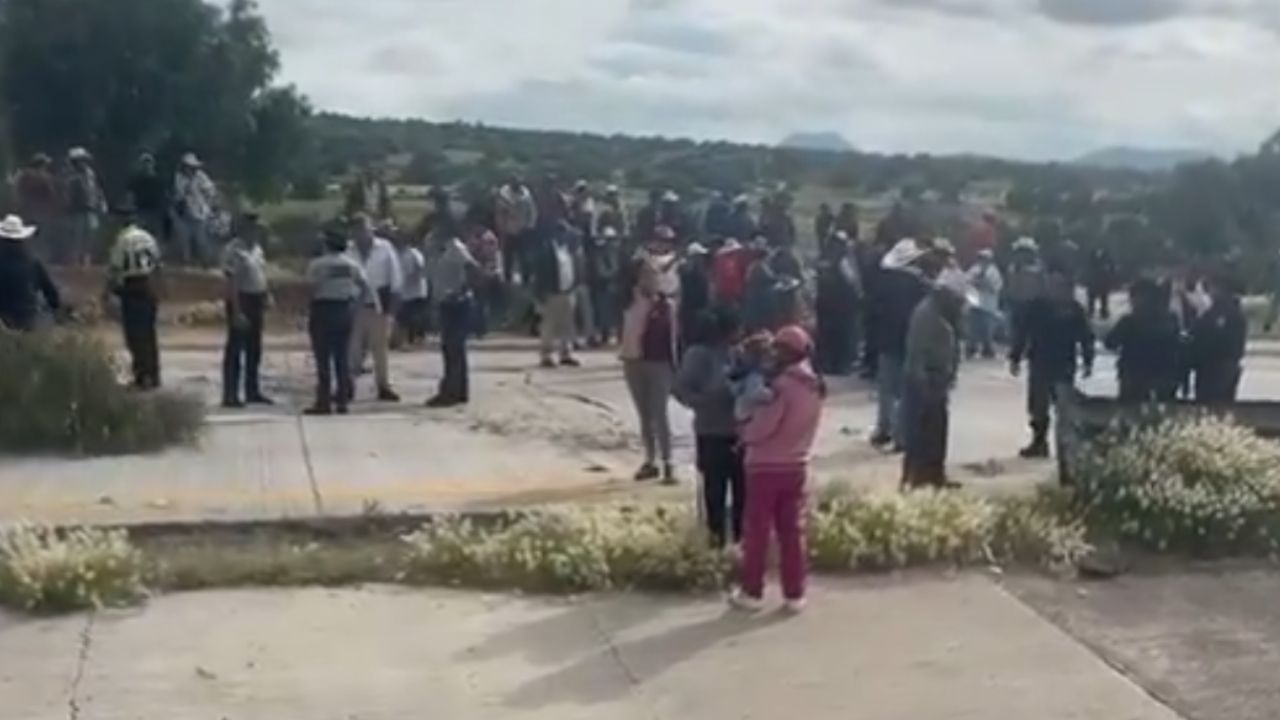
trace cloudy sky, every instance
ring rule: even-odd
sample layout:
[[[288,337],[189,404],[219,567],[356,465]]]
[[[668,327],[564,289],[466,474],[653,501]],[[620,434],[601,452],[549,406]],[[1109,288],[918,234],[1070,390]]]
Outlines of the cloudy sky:
[[[774,142],[793,131],[838,131],[861,149],[886,151],[977,152],[1029,158],[1068,158],[1108,144],[1199,147],[1227,154],[1250,150],[1280,125],[1280,0],[357,0],[259,0],[282,50],[285,80],[298,84],[321,108],[360,114],[479,120],[490,124]]]

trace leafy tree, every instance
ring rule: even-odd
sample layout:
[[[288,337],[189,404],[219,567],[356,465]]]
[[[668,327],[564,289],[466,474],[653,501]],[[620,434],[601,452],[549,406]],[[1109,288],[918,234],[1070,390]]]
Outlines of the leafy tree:
[[[188,149],[204,156],[221,179],[229,180],[256,198],[280,194],[303,147],[308,105],[295,90],[272,86],[280,62],[254,0],[232,0],[225,9],[199,0],[7,0],[0,8],[0,95],[11,109],[10,130],[16,149],[24,154],[40,150],[56,154],[75,144],[92,148],[110,186],[118,186],[136,153],[150,149],[169,162]]]

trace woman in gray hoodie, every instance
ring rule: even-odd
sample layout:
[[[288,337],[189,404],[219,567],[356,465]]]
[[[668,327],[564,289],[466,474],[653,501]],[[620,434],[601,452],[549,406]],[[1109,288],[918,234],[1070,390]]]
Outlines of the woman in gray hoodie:
[[[723,547],[729,539],[730,530],[735,541],[741,538],[745,493],[743,458],[734,410],[734,398],[728,378],[732,349],[740,334],[741,324],[735,313],[728,309],[719,308],[705,311],[699,318],[689,347],[682,360],[675,380],[673,393],[679,402],[693,410],[697,467],[702,477],[703,497],[708,531],[716,547]]]

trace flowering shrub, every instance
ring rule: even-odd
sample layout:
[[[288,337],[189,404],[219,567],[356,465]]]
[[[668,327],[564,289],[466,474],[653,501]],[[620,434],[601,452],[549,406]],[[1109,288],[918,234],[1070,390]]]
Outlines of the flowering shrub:
[[[732,555],[711,549],[693,514],[684,506],[551,507],[535,510],[483,527],[459,516],[439,520],[404,538],[409,545],[409,576],[415,579],[488,587],[511,587],[538,592],[572,592],[609,589],[706,590],[723,587],[732,568]],[[889,569],[936,563],[963,565],[995,560],[1069,566],[1087,550],[1082,523],[1057,523],[1056,507],[1039,500],[991,500],[965,493],[924,491],[907,494],[865,495],[826,492],[810,508],[807,519],[809,554],[816,570],[837,572]]]
[[[1210,554],[1253,553],[1274,554],[1280,547],[1280,447],[1227,420],[1205,417],[1193,419],[1165,420],[1152,425],[1113,429],[1088,447],[1088,453],[1079,458],[1077,475],[1090,522],[1103,523],[1124,539],[1134,541],[1152,550]]]
[[[535,592],[573,592],[619,588],[660,589],[704,589],[720,585],[726,566],[720,553],[712,551],[697,533],[687,512],[663,506],[636,508],[612,506],[599,508],[545,508],[515,515],[509,522],[483,528],[465,518],[453,516],[437,520],[405,538],[410,547],[408,567],[410,577],[486,587],[512,587]]]
[[[124,531],[109,531],[83,528],[60,530],[34,525],[0,526],[0,603],[28,611],[62,611],[131,603],[143,597],[141,556],[130,544]]]

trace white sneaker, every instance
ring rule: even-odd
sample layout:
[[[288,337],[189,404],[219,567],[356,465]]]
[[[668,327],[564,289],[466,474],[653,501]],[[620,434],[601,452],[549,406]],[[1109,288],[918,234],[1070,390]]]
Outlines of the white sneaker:
[[[734,609],[746,612],[758,612],[763,609],[764,605],[763,599],[750,596],[739,588],[735,588],[730,594],[728,598],[729,605]]]
[[[804,611],[807,603],[805,598],[800,598],[786,601],[785,600],[784,607],[787,612],[793,614],[799,614]]]

